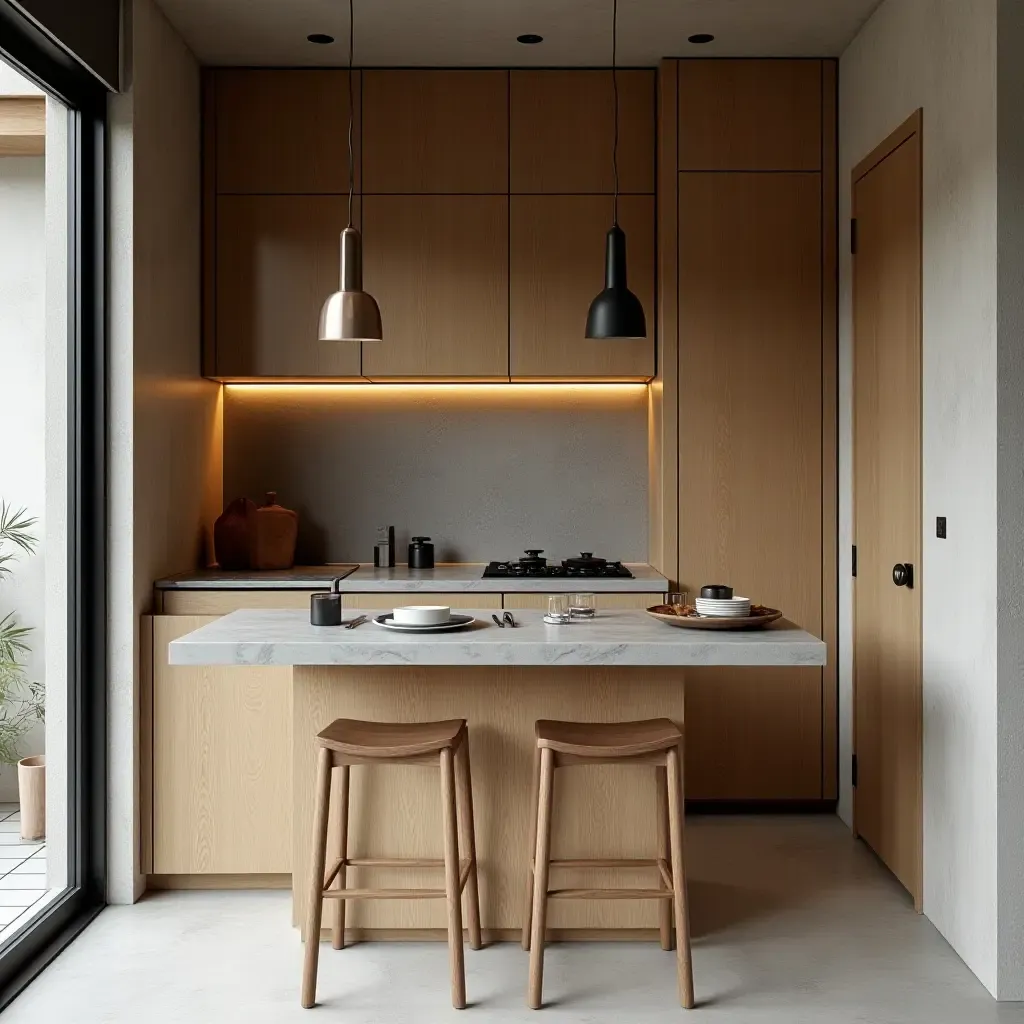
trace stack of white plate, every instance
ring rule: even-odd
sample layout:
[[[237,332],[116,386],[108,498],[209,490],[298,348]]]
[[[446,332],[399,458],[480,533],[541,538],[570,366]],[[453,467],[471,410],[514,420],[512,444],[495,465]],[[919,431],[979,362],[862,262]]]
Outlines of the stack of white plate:
[[[730,599],[713,599],[697,597],[695,601],[696,610],[701,616],[722,618],[724,617],[741,618],[750,616],[751,601],[747,598],[734,596]]]

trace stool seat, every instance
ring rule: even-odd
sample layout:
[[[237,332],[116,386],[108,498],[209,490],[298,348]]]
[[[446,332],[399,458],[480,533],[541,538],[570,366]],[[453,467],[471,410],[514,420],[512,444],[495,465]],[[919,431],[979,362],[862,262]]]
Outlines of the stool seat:
[[[629,722],[599,723],[540,720],[536,722],[537,746],[581,758],[625,758],[666,751],[679,745],[683,738],[679,728],[669,719],[663,718]]]
[[[466,727],[466,721],[461,719],[435,722],[403,723],[371,722],[338,718],[317,735],[317,742],[319,746],[350,757],[387,760],[439,753],[442,749],[460,746]]]

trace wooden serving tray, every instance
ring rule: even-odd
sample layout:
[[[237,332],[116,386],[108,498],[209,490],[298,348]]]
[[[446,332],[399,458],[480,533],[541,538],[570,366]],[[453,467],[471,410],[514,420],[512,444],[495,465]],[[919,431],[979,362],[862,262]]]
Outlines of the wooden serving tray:
[[[719,617],[681,616],[663,613],[655,610],[658,606],[645,609],[648,615],[672,627],[707,630],[749,630],[761,628],[781,618],[783,614],[780,610],[770,609],[766,614],[746,617]]]

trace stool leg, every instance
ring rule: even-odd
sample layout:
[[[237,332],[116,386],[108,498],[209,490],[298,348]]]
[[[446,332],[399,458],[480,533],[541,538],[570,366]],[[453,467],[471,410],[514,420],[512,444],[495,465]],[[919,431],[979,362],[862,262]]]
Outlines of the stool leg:
[[[480,918],[477,861],[469,741],[468,734],[458,749],[455,759],[455,772],[458,801],[459,845],[462,852],[471,862],[465,890],[467,922],[470,946],[475,950],[482,949]]]
[[[657,857],[671,866],[671,850],[669,832],[667,779],[667,769],[663,766],[656,767],[657,815]],[[667,951],[673,950],[672,907],[671,901],[664,899],[659,901],[659,932],[661,948]],[[659,870],[659,887],[663,889],[667,888]]]
[[[344,862],[347,857],[350,769],[347,764],[338,768],[339,780],[338,818],[336,829],[336,856],[343,861],[336,877],[335,888],[340,890],[346,888],[347,876],[347,869]],[[332,938],[332,944],[335,951],[344,948],[344,939],[346,915],[346,899],[336,899],[337,906]]]
[[[682,773],[682,746],[671,748],[667,753],[668,809],[669,813],[677,956],[678,982],[681,1002],[684,1008],[693,1008],[694,1000],[687,897],[684,867],[684,807]]]
[[[464,960],[461,903],[459,884],[460,875],[453,754],[451,748],[444,748],[440,754],[444,835],[444,854],[451,978],[452,1001],[455,1008],[464,1009],[466,1004]]]
[[[530,841],[527,853],[527,880],[524,906],[521,945],[524,951],[529,951],[530,945],[534,882],[533,860],[535,853],[537,833],[537,820],[539,805],[540,748],[535,747],[534,753],[532,783],[530,793]]]
[[[543,966],[550,850],[551,818],[554,775],[554,755],[551,749],[543,748],[540,757],[537,828],[534,864],[533,899],[529,975],[528,1003],[531,1008],[538,1009],[542,1006]]]
[[[315,797],[311,868],[309,883],[309,896],[306,918],[304,963],[301,994],[301,1005],[305,1008],[314,1007],[322,914],[322,895],[325,865],[332,765],[332,756],[329,750],[321,748],[318,755]]]

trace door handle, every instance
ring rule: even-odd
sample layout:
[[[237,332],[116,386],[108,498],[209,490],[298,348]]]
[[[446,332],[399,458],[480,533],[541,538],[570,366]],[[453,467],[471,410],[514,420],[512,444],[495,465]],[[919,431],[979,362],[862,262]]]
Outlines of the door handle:
[[[913,590],[914,582],[914,566],[910,563],[898,563],[893,567],[892,574],[892,579],[894,584],[898,587],[906,587]]]

